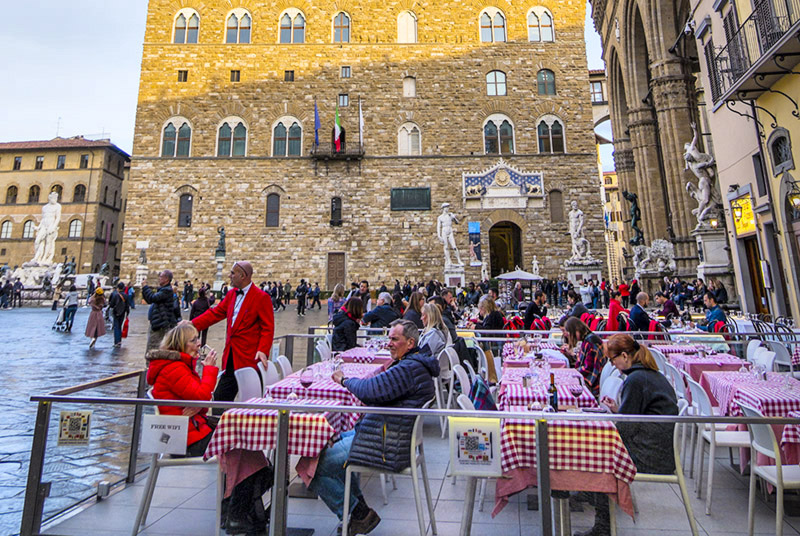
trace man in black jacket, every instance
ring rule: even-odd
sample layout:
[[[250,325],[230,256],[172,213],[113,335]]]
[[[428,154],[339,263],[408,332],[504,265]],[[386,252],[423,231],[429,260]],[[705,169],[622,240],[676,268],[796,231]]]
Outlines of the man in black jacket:
[[[177,301],[171,284],[174,276],[170,270],[165,270],[158,274],[158,286],[156,290],[147,285],[143,285],[142,292],[144,300],[151,305],[148,315],[150,323],[146,351],[157,349],[167,331],[176,326],[181,319],[180,305]]]
[[[531,330],[531,326],[535,318],[535,317],[542,318],[547,316],[546,298],[544,293],[541,290],[537,290],[534,295],[534,300],[531,302],[526,310],[524,321],[524,330]]]
[[[370,328],[388,328],[393,321],[398,319],[399,316],[392,306],[393,301],[391,296],[388,292],[384,292],[379,295],[377,302],[377,306],[363,316],[361,320],[362,324],[370,324]]]
[[[128,302],[124,295],[125,283],[119,282],[116,289],[112,293],[109,300],[109,305],[113,321],[114,347],[120,347],[122,339],[122,329],[123,323],[130,309]]]

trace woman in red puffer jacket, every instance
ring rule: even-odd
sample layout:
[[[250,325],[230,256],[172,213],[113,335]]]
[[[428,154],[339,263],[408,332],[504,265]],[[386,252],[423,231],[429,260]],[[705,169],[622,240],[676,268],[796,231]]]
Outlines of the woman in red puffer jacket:
[[[154,399],[210,401],[217,381],[216,351],[211,350],[203,361],[202,379],[196,371],[197,360],[201,346],[198,332],[190,322],[183,322],[166,333],[159,349],[148,352],[146,358],[148,363],[147,382],[153,386],[152,393]],[[199,456],[204,453],[212,435],[213,429],[206,420],[206,408],[185,408],[177,406],[159,406],[160,413],[166,415],[188,415],[190,424],[187,441],[187,456]]]

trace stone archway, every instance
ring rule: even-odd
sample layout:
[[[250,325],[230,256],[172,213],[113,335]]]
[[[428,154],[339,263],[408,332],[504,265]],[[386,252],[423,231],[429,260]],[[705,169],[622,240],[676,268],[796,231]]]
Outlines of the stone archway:
[[[489,230],[489,241],[491,276],[493,278],[501,274],[514,270],[516,266],[522,266],[522,231],[518,225],[509,221],[504,221],[494,224]]]

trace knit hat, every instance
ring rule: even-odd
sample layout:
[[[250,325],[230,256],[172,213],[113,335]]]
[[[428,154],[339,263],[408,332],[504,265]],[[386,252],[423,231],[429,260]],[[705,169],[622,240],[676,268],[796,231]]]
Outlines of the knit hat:
[[[102,296],[104,293],[103,289],[99,287],[98,287],[95,292],[98,295]]]

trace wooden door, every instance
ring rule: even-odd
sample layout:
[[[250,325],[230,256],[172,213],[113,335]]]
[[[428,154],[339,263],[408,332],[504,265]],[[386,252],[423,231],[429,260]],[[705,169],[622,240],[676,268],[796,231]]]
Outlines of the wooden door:
[[[744,243],[751,285],[756,311],[761,314],[769,314],[769,309],[766,303],[766,290],[763,282],[758,244],[755,237],[749,237],[744,239]]]
[[[345,253],[328,253],[327,272],[327,289],[332,291],[336,285],[340,283],[343,285],[345,284]]]

